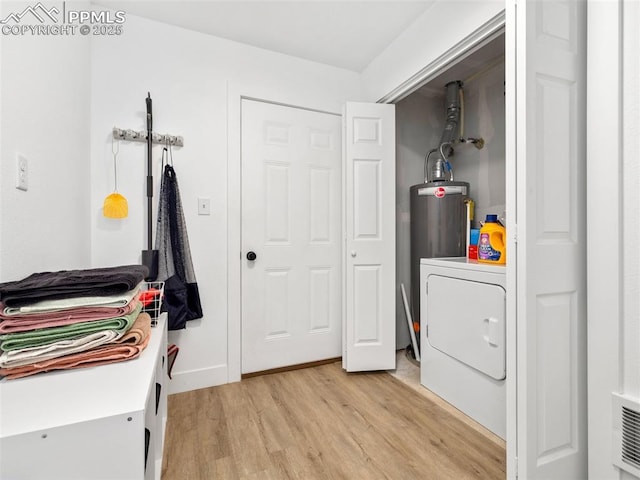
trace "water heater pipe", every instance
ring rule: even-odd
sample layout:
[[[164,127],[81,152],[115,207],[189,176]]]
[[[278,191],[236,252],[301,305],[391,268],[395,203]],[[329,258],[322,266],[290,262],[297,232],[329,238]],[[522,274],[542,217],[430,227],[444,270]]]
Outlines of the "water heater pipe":
[[[460,121],[461,106],[460,97],[460,90],[462,86],[462,81],[454,81],[446,84],[446,118],[445,127],[440,139],[439,145],[441,151],[444,151],[443,146],[445,143],[449,147],[446,155],[449,156],[453,145],[459,139],[458,128]]]
[[[483,148],[485,141],[481,138],[464,138],[463,134],[464,124],[463,114],[464,105],[463,82],[458,80],[450,82],[445,85],[446,91],[446,115],[445,126],[440,138],[437,148],[430,150],[425,158],[425,182],[434,181],[453,181],[453,170],[449,161],[449,157],[453,154],[453,146],[458,143],[470,143],[479,149]],[[439,154],[436,158],[431,168],[429,168],[429,159],[432,154],[437,152]],[[428,178],[428,173],[431,173],[431,179]]]

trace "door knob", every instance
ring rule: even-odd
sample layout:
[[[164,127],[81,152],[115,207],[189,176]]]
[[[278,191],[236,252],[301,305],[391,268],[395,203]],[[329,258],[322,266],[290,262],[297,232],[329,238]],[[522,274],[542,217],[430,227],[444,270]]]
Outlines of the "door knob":
[[[246,256],[247,260],[251,261],[255,261],[257,257],[256,253],[252,251],[249,251]]]
[[[357,252],[354,250],[352,250],[350,254],[351,254],[352,257],[356,257],[357,256]]]

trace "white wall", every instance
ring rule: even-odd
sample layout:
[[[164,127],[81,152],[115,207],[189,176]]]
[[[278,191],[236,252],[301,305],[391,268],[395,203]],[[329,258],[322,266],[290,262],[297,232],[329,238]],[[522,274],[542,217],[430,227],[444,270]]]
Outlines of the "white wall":
[[[105,219],[101,214],[102,199],[112,190],[113,176],[110,133],[113,126],[144,130],[145,95],[150,91],[153,99],[155,132],[184,135],[185,147],[172,150],[182,197],[191,249],[204,312],[204,319],[189,322],[185,330],[170,333],[169,341],[178,344],[181,350],[174,368],[173,392],[226,383],[228,379],[228,361],[234,362],[240,345],[227,345],[228,325],[238,326],[240,318],[234,310],[230,316],[228,308],[227,249],[240,249],[239,245],[227,245],[227,229],[238,219],[227,217],[227,152],[238,147],[228,145],[228,136],[239,139],[239,122],[228,123],[228,91],[236,91],[274,100],[338,112],[346,99],[358,100],[360,95],[359,75],[355,73],[275,53],[128,15],[122,36],[93,38],[91,74],[91,186],[92,264],[100,265],[138,262],[146,241],[145,184],[146,148],[144,143],[120,142],[118,190],[129,200],[129,218],[122,220]],[[157,202],[161,146],[154,147],[155,209]],[[197,197],[211,198],[211,216],[197,216]]]
[[[88,267],[90,263],[89,186],[89,99],[90,83],[88,67],[90,51],[90,39],[80,36],[1,35],[0,124],[0,246],[0,281],[16,280],[35,272]],[[15,189],[17,152],[28,158],[29,176],[29,189],[25,192]],[[1,2],[0,17],[23,10],[27,4],[20,2]],[[69,6],[80,8],[86,3],[68,2]]]
[[[613,0],[608,2],[590,1],[588,5],[588,145],[588,226],[588,384],[589,420],[589,478],[626,480],[637,478],[612,465],[612,392],[622,393],[640,403],[640,255],[637,250],[640,239],[640,171],[637,158],[640,147],[640,35],[637,26],[640,21],[640,4],[634,0]],[[609,72],[603,77],[601,71]]]
[[[505,1],[487,0],[480,1],[464,0],[439,0],[430,7],[392,43],[366,67],[362,74],[363,93],[365,101],[376,101],[389,93],[472,33],[505,9]]]

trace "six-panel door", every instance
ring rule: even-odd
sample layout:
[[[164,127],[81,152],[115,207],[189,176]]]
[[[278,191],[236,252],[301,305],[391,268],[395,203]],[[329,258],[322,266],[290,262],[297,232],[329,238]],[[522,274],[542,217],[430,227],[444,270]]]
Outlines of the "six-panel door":
[[[342,299],[341,268],[341,119],[336,115],[250,100],[242,100],[242,373],[248,373],[338,357],[341,353],[341,303]]]

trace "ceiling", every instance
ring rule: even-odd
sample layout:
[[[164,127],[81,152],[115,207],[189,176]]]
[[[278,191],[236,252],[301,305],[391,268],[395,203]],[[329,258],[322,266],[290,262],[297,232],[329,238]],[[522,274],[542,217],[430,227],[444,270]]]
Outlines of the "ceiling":
[[[92,0],[95,5],[123,11],[130,14],[301,58],[360,72],[406,28],[432,4],[434,0],[411,1],[407,0],[370,0],[366,1],[352,0],[335,1],[323,0],[273,1],[269,0],[253,1],[181,0]]]

